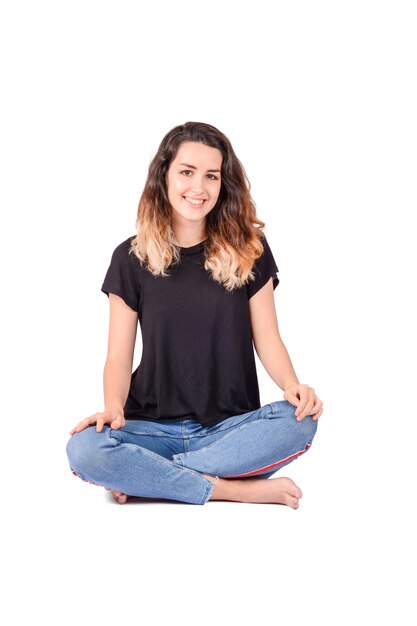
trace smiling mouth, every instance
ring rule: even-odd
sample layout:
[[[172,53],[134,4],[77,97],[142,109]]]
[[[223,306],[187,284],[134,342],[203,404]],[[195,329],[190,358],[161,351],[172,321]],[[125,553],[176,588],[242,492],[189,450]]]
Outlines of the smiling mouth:
[[[206,199],[200,200],[194,200],[185,196],[183,196],[183,197],[187,203],[188,204],[191,206],[198,207],[200,207],[204,205],[206,201]]]

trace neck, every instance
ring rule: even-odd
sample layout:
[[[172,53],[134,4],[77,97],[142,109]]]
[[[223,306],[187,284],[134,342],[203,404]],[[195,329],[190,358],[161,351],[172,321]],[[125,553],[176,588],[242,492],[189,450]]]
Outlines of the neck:
[[[183,233],[179,234],[175,233],[174,239],[174,243],[182,247],[190,247],[196,245],[201,242],[207,239],[207,235],[204,231],[197,233]]]

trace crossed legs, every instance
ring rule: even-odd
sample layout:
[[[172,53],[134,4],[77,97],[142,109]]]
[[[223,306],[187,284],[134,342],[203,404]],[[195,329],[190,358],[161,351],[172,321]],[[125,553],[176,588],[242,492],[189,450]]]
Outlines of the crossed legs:
[[[295,407],[286,401],[277,401],[249,414],[234,427],[233,425],[224,432],[214,432],[212,436],[193,438],[194,449],[184,452],[163,451],[165,456],[135,443],[130,438],[126,444],[125,434],[107,427],[99,434],[93,426],[73,435],[66,448],[71,468],[76,475],[85,480],[107,487],[119,503],[125,503],[128,495],[170,499],[204,505],[209,499],[249,502],[279,503],[298,508],[301,491],[293,481],[286,477],[264,480],[270,475],[300,456],[310,447],[318,425],[309,415],[299,422],[294,417]]]

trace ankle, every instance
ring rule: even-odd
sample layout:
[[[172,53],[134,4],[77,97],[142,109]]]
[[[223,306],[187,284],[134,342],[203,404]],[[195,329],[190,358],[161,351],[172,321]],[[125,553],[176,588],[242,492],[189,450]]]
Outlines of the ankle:
[[[215,475],[202,474],[203,477],[207,478],[211,482],[215,484],[219,481],[219,476]]]
[[[246,485],[244,485],[242,480],[238,479],[230,479],[219,477],[212,477],[212,479],[217,478],[217,480],[211,480],[215,483],[209,499],[215,500],[244,501],[245,489]]]

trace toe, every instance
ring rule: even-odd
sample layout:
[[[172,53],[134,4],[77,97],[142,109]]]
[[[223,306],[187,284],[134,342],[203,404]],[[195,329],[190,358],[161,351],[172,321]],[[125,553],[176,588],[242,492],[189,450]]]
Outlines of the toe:
[[[290,501],[291,499],[290,505],[292,508],[297,509],[299,506],[299,502],[297,498],[292,496],[291,495]]]
[[[296,487],[295,493],[293,493],[294,496],[299,499],[302,498],[303,495],[300,489],[301,488]]]
[[[116,490],[112,490],[111,492],[114,500],[120,504],[125,503],[127,499],[127,498],[126,494]]]
[[[289,490],[289,491],[291,494],[293,496],[298,499],[299,499],[302,497],[302,493],[300,488],[294,483],[293,484]]]

